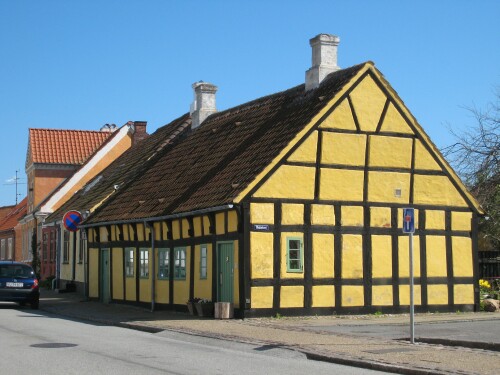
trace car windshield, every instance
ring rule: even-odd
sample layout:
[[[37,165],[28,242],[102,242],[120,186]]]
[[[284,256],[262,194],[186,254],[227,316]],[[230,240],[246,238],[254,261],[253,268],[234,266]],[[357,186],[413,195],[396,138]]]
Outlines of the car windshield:
[[[0,278],[33,278],[34,274],[33,269],[28,266],[16,264],[4,264],[0,266]]]

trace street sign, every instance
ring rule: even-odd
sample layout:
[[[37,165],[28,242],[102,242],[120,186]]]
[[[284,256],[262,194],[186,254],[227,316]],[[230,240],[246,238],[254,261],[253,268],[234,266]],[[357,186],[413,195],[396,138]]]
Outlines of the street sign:
[[[403,208],[403,233],[414,233],[415,231],[414,208]]]
[[[79,211],[71,210],[66,213],[63,217],[63,224],[66,230],[73,232],[77,231],[79,225],[82,221],[82,216],[80,212]]]

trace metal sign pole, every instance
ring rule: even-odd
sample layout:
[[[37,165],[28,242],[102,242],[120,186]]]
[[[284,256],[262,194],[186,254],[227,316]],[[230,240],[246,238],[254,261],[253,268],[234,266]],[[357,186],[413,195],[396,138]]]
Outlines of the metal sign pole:
[[[411,231],[409,234],[409,259],[410,293],[410,341],[413,345],[415,343],[414,336],[415,336],[414,325],[414,285],[413,262],[413,234]]]

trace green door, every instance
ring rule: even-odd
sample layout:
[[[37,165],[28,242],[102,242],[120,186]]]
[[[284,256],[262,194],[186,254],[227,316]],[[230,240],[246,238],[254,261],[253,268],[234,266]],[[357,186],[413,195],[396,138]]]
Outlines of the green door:
[[[234,269],[234,263],[233,259],[234,255],[233,244],[232,242],[217,243],[218,269],[218,277],[217,300],[219,302],[233,302]]]
[[[100,298],[101,302],[105,303],[109,303],[110,299],[110,275],[109,268],[110,270],[109,258],[109,249],[101,249],[101,267]]]

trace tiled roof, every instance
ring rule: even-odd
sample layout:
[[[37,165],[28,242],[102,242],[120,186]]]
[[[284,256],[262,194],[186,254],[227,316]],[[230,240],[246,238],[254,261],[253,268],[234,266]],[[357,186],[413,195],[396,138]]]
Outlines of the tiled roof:
[[[15,206],[16,205],[11,205],[9,206],[4,206],[0,207],[0,222],[10,213]]]
[[[107,201],[86,222],[93,223],[121,220],[135,220],[144,218],[161,216],[230,204],[256,177],[294,138],[310,121],[365,65],[361,64],[347,69],[340,70],[329,75],[317,89],[306,91],[303,85],[272,95],[264,97],[231,109],[214,114],[207,118],[202,125],[175,144],[153,162],[142,166],[140,175]],[[120,165],[120,157],[114,164]]]
[[[26,197],[17,205],[12,207],[10,211],[0,222],[0,232],[3,231],[11,230],[18,224],[18,220],[22,218],[26,214],[27,210],[27,199]]]
[[[187,114],[172,122],[160,128],[153,134],[143,140],[137,145],[129,149],[93,179],[84,187],[76,193],[65,203],[45,220],[47,224],[61,219],[65,212],[72,210],[77,210],[83,212],[91,209],[103,201],[112,194],[125,188],[129,182],[141,176],[148,165],[154,162],[157,158],[168,150],[169,146],[189,130],[191,121]]]
[[[28,161],[31,156],[32,163],[69,164],[78,165],[84,163],[87,158],[91,155],[113,134],[112,132],[72,130],[42,129],[31,128],[29,131],[29,150]]]

